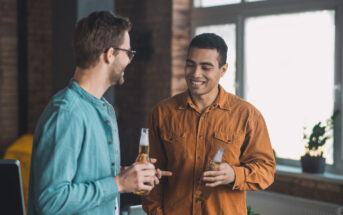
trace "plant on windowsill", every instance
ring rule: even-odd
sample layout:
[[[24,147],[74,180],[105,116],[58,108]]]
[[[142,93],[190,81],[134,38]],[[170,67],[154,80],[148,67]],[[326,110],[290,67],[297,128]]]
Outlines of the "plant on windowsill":
[[[261,215],[258,213],[254,213],[256,212],[252,211],[251,206],[248,205],[247,208],[247,215]]]
[[[323,155],[323,147],[328,140],[333,137],[331,136],[333,129],[335,119],[338,114],[338,111],[334,111],[333,115],[328,119],[327,119],[325,123],[319,122],[315,124],[310,135],[306,135],[306,128],[304,128],[304,133],[303,138],[306,142],[305,146],[306,152],[301,158],[301,164],[303,172],[312,173],[318,173],[322,174],[325,170],[325,158]]]

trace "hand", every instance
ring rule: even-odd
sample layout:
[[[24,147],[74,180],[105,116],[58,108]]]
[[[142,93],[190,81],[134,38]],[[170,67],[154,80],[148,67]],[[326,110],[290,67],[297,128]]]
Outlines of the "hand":
[[[168,171],[164,171],[159,169],[158,167],[156,170],[156,175],[158,179],[161,179],[163,175],[164,176],[172,176],[172,172]],[[151,157],[150,162],[154,164],[157,162],[157,159],[153,158],[152,159]]]
[[[119,193],[132,192],[141,191],[139,190],[149,191],[153,189],[154,185],[159,183],[159,181],[157,177],[156,176],[156,171],[154,165],[150,163],[138,164],[135,163],[127,168],[122,172],[118,175],[114,177],[117,183]]]
[[[215,166],[212,170],[208,171],[205,171],[203,175],[203,181],[205,182],[205,186],[210,187],[215,187],[221,185],[226,185],[231,183],[234,182],[235,178],[235,173],[233,169],[229,164],[225,163],[220,163],[219,165]]]

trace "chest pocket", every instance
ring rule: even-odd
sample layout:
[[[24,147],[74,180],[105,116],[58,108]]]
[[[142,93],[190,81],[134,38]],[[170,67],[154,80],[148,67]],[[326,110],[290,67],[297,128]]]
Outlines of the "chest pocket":
[[[187,146],[187,139],[185,134],[184,133],[180,134],[171,133],[169,134],[164,134],[161,136],[164,148],[166,152],[169,161],[174,162],[180,162],[180,161],[185,159],[187,156],[189,150]]]
[[[232,165],[236,165],[240,163],[239,159],[241,151],[241,147],[243,143],[243,135],[240,133],[233,133],[215,132],[213,135],[212,154],[213,152],[213,156],[221,145],[223,148],[224,146],[225,150],[222,160],[224,162],[226,162]]]

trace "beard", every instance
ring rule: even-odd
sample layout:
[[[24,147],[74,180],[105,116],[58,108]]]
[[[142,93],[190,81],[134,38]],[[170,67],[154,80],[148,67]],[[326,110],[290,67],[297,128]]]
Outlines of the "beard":
[[[125,81],[124,77],[124,73],[125,67],[124,68],[120,68],[113,66],[112,71],[111,71],[109,79],[111,84],[114,85],[122,85]]]

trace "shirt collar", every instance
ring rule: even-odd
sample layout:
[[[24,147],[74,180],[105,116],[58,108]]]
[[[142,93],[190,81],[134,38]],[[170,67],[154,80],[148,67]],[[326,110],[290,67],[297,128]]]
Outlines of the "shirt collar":
[[[212,106],[217,107],[221,109],[230,111],[231,107],[231,96],[227,96],[228,93],[227,93],[221,85],[219,85],[219,91],[218,95],[215,100],[212,104]],[[182,94],[181,98],[178,103],[177,109],[186,109],[188,106],[193,108],[196,106],[193,102],[191,98],[191,96],[189,90],[187,90]]]
[[[104,106],[109,105],[108,101],[103,97],[100,99],[97,98],[87,92],[82,88],[80,86],[74,79],[71,79],[69,83],[69,88],[70,88],[78,93],[81,97],[87,101],[88,101],[93,104],[100,107],[100,106]]]
[[[221,108],[221,109],[230,111],[232,103],[231,97],[229,97],[227,92],[225,90],[220,84],[219,87],[219,93],[217,97],[213,103],[213,107],[214,106]]]

